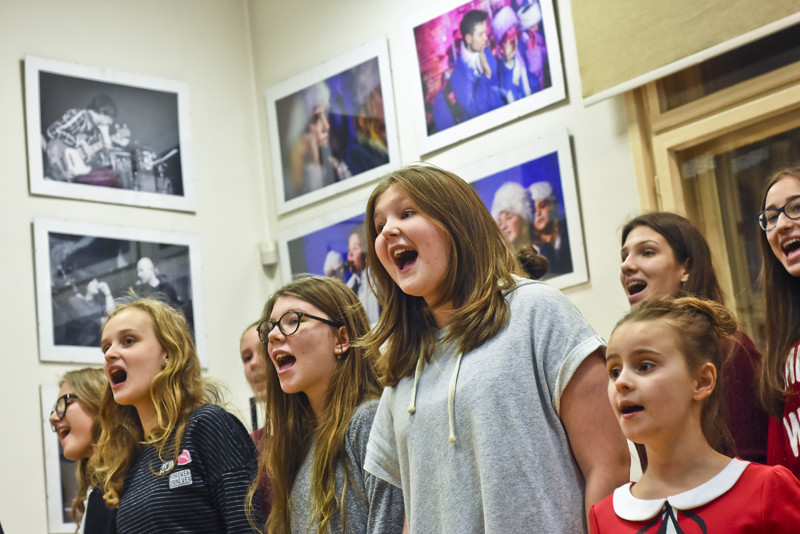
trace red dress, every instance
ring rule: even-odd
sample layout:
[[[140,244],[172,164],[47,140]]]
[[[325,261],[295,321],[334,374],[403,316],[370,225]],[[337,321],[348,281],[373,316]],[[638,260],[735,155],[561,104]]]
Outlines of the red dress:
[[[800,482],[783,466],[766,466],[733,459],[721,472],[710,480],[688,491],[666,498],[645,500],[634,497],[630,490],[632,482],[618,488],[613,493],[590,509],[590,534],[654,534],[659,533],[692,534],[745,534],[750,533],[787,534],[800,532]]]

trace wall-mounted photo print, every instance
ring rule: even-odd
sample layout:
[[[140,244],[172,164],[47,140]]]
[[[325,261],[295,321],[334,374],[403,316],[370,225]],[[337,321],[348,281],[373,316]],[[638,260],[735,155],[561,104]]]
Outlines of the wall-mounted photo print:
[[[48,527],[48,534],[71,534],[75,532],[77,527],[72,518],[72,503],[78,492],[78,483],[76,475],[76,463],[65,458],[61,446],[55,433],[50,427],[49,416],[59,392],[59,386],[55,384],[40,385],[43,446],[45,466],[47,499]]]
[[[371,324],[377,323],[380,313],[380,308],[376,297],[370,288],[368,271],[366,265],[367,244],[364,223],[365,219],[364,206],[359,204],[347,207],[317,219],[310,223],[298,226],[282,232],[279,241],[282,276],[286,282],[295,275],[307,273],[334,277],[345,283],[356,293],[364,306]]]
[[[568,133],[564,131],[496,155],[457,171],[459,175],[470,183],[485,203],[506,239],[517,249],[532,244],[539,254],[548,259],[548,270],[542,278],[558,288],[568,287],[588,281],[582,229]]]
[[[565,99],[565,91],[558,37],[552,0],[473,0],[466,3],[461,2],[444,12],[441,7],[417,20],[407,32],[415,58],[410,88],[416,101],[415,116],[420,152],[424,154],[480,133],[516,118]]]
[[[40,218],[34,219],[34,234],[40,361],[75,362],[102,365],[103,358],[100,348],[100,329],[106,314],[116,307],[116,299],[127,297],[130,289],[138,296],[151,296],[164,300],[184,313],[193,332],[201,365],[207,367],[206,335],[200,271],[199,237],[194,235]]]
[[[387,172],[390,165],[395,165],[399,159],[395,114],[386,40],[378,40],[269,88],[266,95],[267,115],[278,213],[283,213],[358,186]]]
[[[195,211],[194,186],[191,165],[188,85],[181,82],[137,75],[31,56],[25,56],[26,119],[31,193],[35,194],[185,211]]]

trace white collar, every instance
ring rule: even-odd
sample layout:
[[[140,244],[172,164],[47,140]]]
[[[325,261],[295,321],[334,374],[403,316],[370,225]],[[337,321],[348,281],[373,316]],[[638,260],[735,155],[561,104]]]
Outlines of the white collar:
[[[630,490],[632,483],[626,484],[616,489],[613,494],[613,507],[617,516],[628,521],[643,521],[653,518],[664,509],[664,505],[667,501],[672,508],[680,510],[690,510],[706,504],[716,499],[731,489],[738,480],[750,462],[744,461],[734,457],[723,470],[711,479],[696,487],[676,495],[657,499],[640,499],[634,496]]]

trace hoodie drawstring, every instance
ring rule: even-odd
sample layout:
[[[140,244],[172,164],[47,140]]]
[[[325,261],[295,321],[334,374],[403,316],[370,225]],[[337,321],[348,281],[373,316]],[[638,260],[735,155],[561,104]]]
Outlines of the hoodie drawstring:
[[[418,359],[415,371],[414,381],[411,396],[411,401],[408,409],[408,413],[413,414],[415,411],[415,401],[417,389],[420,378],[424,365],[424,360],[421,355]]]
[[[456,440],[454,430],[454,407],[457,379],[460,369],[462,355],[460,352],[456,359],[448,390],[448,413],[449,435],[449,442],[454,444]],[[421,356],[417,362],[408,413],[415,414],[415,403],[418,385],[422,371],[424,367],[424,360]]]

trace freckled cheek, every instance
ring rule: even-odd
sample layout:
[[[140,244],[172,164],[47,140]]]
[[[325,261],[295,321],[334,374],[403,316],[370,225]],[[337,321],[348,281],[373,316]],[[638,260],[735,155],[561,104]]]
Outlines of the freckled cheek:
[[[375,246],[376,254],[380,262],[384,268],[388,271],[390,267],[394,265],[389,256],[386,240],[380,235],[375,239]]]

